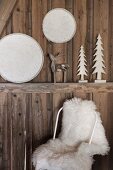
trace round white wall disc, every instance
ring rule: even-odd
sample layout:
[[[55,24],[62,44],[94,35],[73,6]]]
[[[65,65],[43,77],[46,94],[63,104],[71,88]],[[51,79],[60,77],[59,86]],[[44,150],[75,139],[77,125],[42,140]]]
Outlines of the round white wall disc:
[[[44,18],[43,23],[43,32],[46,38],[50,41],[56,43],[62,43],[67,42],[72,39],[76,31],[76,22],[74,17],[70,12],[65,9],[61,8],[56,8],[54,9],[49,11]]]
[[[0,73],[3,78],[11,82],[18,83],[22,83],[27,82],[31,80],[36,77],[39,73],[43,65],[44,58],[42,50],[40,46],[37,42],[36,40],[35,40],[31,37],[25,34],[17,33],[13,33],[15,34],[10,34],[6,36],[0,40]]]

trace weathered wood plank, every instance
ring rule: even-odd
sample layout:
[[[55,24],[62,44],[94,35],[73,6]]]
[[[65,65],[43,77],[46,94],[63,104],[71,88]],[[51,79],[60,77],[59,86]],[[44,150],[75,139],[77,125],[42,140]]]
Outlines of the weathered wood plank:
[[[86,6],[87,10],[87,35],[86,48],[87,64],[88,75],[88,79],[90,82],[93,81],[92,78],[92,73],[93,69],[92,71],[93,62],[93,58],[94,50],[93,52],[94,48],[94,21],[93,23],[94,15],[94,0],[87,0],[87,8]]]
[[[75,33],[73,44],[73,80],[74,82],[78,81],[77,73],[77,69],[78,59],[80,47],[81,45],[85,45],[83,46],[86,47],[87,29],[87,11],[86,4],[87,0],[83,0],[79,1],[78,0],[74,0],[74,6],[73,4],[74,11],[74,15],[76,20],[77,26],[76,35]]]
[[[77,83],[58,83],[54,84],[50,83],[32,83],[20,84],[4,83],[0,83],[0,92],[4,92],[9,93],[7,92],[18,93],[59,93],[57,92],[63,93],[69,91],[67,92],[80,91],[85,91],[89,93],[90,92],[102,92],[100,93],[109,92],[113,92],[113,83],[98,84],[94,83],[87,83],[83,84]]]
[[[25,121],[26,127],[26,142],[25,140],[26,146],[26,170],[32,170],[32,164],[31,160],[32,154],[32,94],[30,93],[28,94],[26,94],[26,117]]]
[[[38,94],[36,93],[37,94],[32,94],[32,135],[33,139],[32,137],[33,150],[38,146],[43,143],[47,141],[51,136],[52,118],[52,110],[49,109],[49,113],[47,109],[48,108],[47,103],[48,101],[50,104],[51,98],[52,97],[47,98],[48,96],[47,94],[43,94],[43,93]],[[51,115],[48,115],[49,114]]]
[[[86,91],[79,91],[75,90],[73,93],[75,97],[77,97],[83,99],[92,100],[92,93],[90,91],[89,93]]]
[[[27,115],[26,114],[26,94],[18,93],[19,94],[14,93],[16,94],[12,94],[12,161],[12,170],[24,170],[25,164],[25,159],[26,151],[25,153],[26,131],[26,122],[25,120]]]
[[[51,93],[48,94],[46,94],[46,108],[47,108],[46,112],[48,121],[47,126],[47,132],[50,138],[51,135],[52,137],[53,135],[53,122],[52,121],[54,112],[53,114],[53,94]]]
[[[107,74],[103,75],[103,79],[104,77],[108,82],[110,79],[110,65],[109,60],[110,62],[109,57],[109,35],[108,37],[109,33],[109,1],[103,0],[94,0],[94,44],[96,41],[97,36],[100,32],[100,34],[102,38],[103,45],[104,51],[104,56],[106,68],[105,71],[106,69],[106,73]],[[95,80],[95,76],[94,74],[94,78]]]
[[[6,28],[2,31],[1,38],[2,38],[7,35],[7,33]],[[2,82],[2,83],[7,81],[5,80],[0,76],[0,82]]]
[[[53,123],[53,131],[54,133],[55,124],[58,111],[63,105],[63,104],[65,100],[65,93],[61,94],[62,93],[56,93],[54,94],[53,95],[53,121],[52,119]],[[63,114],[60,114],[59,119],[57,130],[57,131],[56,138],[58,133],[59,135],[59,133],[61,129],[62,115]]]
[[[110,130],[109,126],[110,127],[112,123],[110,119],[110,114],[111,106],[109,109],[108,102],[110,101],[107,101],[111,98],[109,98],[107,93],[93,93],[93,101],[94,101],[96,105],[98,110],[101,114],[102,121],[105,129],[108,140],[109,140],[109,136],[111,138],[109,135],[109,130]],[[95,169],[98,170],[102,169],[103,170],[107,170],[111,169],[109,167],[109,162],[111,158],[111,157],[110,153],[108,156],[95,156],[95,162],[93,167],[94,169],[95,170]]]
[[[112,169],[113,165],[113,160],[112,162],[113,158],[113,126],[112,122],[113,118],[113,102],[112,104],[113,98],[113,93],[109,93],[108,96],[107,100],[107,104],[106,119],[106,124],[107,136],[109,140],[110,148],[110,152],[108,156],[108,162],[107,163],[108,169]],[[104,116],[103,118],[105,119]]]
[[[7,95],[7,111],[8,117],[7,115],[8,120],[7,118],[7,124],[8,130],[6,131],[8,131],[7,136],[8,144],[7,142],[8,152],[8,158],[9,156],[8,163],[8,170],[12,170],[12,137],[13,139],[12,132],[12,127],[13,129],[12,124],[12,94],[9,92]]]
[[[9,169],[8,164],[9,164],[9,160],[8,147],[8,137],[7,139],[8,131],[8,126],[7,128],[8,123],[7,118],[8,120],[7,105],[7,94],[3,93],[1,93],[0,96],[0,169],[4,169],[5,170]]]
[[[13,12],[12,19],[12,32],[15,33],[15,32],[18,33],[18,32],[28,34],[29,32],[29,0],[19,0]]]
[[[70,67],[67,71],[66,82],[73,82],[73,77],[72,72],[73,66],[72,62],[73,64],[73,39],[71,40],[68,42],[67,41],[66,48],[67,52],[66,50],[65,62],[69,64]],[[65,5],[66,3],[65,8],[73,14],[74,10],[73,11],[74,0],[70,0],[69,2],[69,0],[65,0]]]
[[[67,62],[66,61],[66,55],[67,57],[66,48],[66,43],[61,43],[63,44],[57,43],[52,43],[52,49],[51,53],[54,55],[59,54],[59,57],[57,57],[57,63],[60,64]],[[53,10],[55,8],[65,8],[65,0],[60,1],[62,0],[52,0],[52,6]],[[56,81],[59,82],[63,82],[63,73],[61,72],[57,72],[56,75]]]
[[[113,0],[109,0],[109,67],[110,81],[113,81],[113,63],[112,65],[113,61]]]
[[[47,53],[46,58],[48,56],[46,65],[47,77],[47,82],[53,82],[53,74],[51,68],[51,62],[49,57],[48,54],[52,53],[53,49],[52,42],[48,41],[47,42]],[[47,10],[48,13],[52,8],[52,0],[48,0],[47,5],[48,12]]]
[[[47,82],[48,80],[47,81],[48,77],[48,73],[47,70],[49,71],[47,67],[47,63],[49,59],[47,56],[47,40],[44,35],[42,29],[42,25],[43,19],[46,14],[48,9],[47,4],[48,1],[46,0],[40,0],[36,1],[32,0],[32,37],[36,39],[39,43],[43,49],[44,55],[44,62],[43,67],[40,73],[33,81],[34,82]]]
[[[5,0],[1,0],[0,3],[0,37],[2,33],[4,28],[6,25],[8,20],[11,15],[16,4],[17,0],[11,0],[9,1]]]

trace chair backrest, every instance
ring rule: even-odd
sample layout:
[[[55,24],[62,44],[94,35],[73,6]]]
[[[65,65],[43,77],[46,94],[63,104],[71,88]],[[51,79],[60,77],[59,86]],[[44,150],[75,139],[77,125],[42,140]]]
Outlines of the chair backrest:
[[[54,141],[56,137],[57,128],[58,126],[59,116],[60,114],[63,109],[63,107],[61,107],[58,111],[56,119],[54,132],[53,139]],[[91,135],[89,140],[89,144],[91,144],[95,130],[97,122],[97,115],[95,113],[95,118],[94,127],[93,127]]]
[[[91,101],[86,100],[82,100],[78,98],[73,98],[73,99],[66,101],[61,109],[59,110],[56,122],[55,130],[54,135],[54,140],[55,138],[58,120],[58,117],[62,109],[63,109],[63,113],[62,128],[61,133],[59,136],[65,143],[72,146],[72,145],[76,145],[84,141],[86,141],[90,143],[92,142],[96,144],[107,144],[107,140],[105,136],[105,132],[101,122],[100,115],[96,110],[96,108],[95,104]]]

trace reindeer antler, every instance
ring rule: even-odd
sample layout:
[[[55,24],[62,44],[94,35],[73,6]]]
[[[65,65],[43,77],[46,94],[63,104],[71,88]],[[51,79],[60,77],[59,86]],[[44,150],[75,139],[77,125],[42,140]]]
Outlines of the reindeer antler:
[[[56,59],[54,55],[50,53],[48,54],[51,61],[51,69],[53,73],[54,83],[56,83],[56,74],[55,76],[56,68]]]
[[[51,61],[56,61],[56,59],[54,55],[50,53],[49,52],[49,57]]]

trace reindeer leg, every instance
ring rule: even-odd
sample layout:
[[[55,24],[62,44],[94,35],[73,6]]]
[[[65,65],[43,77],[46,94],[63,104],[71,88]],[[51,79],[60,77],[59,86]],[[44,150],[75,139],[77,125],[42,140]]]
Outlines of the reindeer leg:
[[[65,84],[66,80],[66,71],[63,71],[63,81]]]
[[[54,71],[53,73],[54,83],[56,83],[56,72]]]

